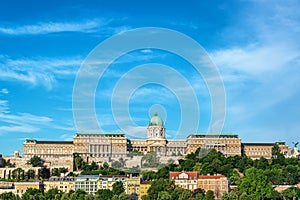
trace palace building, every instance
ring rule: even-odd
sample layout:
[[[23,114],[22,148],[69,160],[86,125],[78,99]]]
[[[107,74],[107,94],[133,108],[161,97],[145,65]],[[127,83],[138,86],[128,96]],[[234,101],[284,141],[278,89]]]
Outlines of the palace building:
[[[195,133],[191,134],[184,140],[166,140],[164,123],[162,119],[156,114],[150,119],[147,130],[147,138],[143,139],[130,139],[125,136],[125,134],[119,133],[77,133],[73,141],[39,141],[32,139],[27,139],[24,144],[23,148],[23,157],[28,159],[34,156],[38,156],[47,161],[59,166],[62,163],[72,163],[73,153],[77,153],[83,158],[87,160],[100,161],[104,158],[120,159],[133,152],[138,152],[141,154],[145,154],[152,151],[156,152],[159,157],[182,156],[195,152],[199,148],[208,150],[211,149],[215,149],[221,152],[226,156],[242,155],[242,152],[254,159],[258,158],[262,156],[268,158],[270,157],[271,150],[275,143],[261,144],[263,143],[241,143],[241,139],[235,134],[223,134]],[[280,143],[280,148],[287,156],[289,147],[283,143]]]

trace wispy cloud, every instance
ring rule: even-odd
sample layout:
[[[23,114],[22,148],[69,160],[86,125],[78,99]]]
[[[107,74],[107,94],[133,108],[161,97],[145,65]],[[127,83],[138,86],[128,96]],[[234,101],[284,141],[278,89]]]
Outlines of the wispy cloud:
[[[57,78],[65,78],[68,76],[74,76],[76,73],[83,58],[77,57],[61,59],[63,58],[50,58],[46,57],[30,58],[21,58],[13,59],[8,56],[0,55],[0,80],[15,80],[25,82],[35,86],[41,84],[47,88],[47,89],[51,89],[56,82]]]
[[[42,22],[34,24],[28,25],[24,25],[12,27],[0,27],[0,32],[1,34],[14,35],[31,35],[44,34],[62,32],[95,32],[98,27],[104,24],[102,21],[98,20],[86,20],[88,21],[80,22]]]
[[[8,94],[9,93],[8,89],[4,88],[2,89],[1,89],[0,93],[4,94]]]
[[[46,116],[36,115],[28,113],[12,113],[9,107],[9,102],[6,100],[0,100],[0,132],[1,134],[6,133],[30,133],[37,132],[44,128],[50,129],[49,128],[55,129],[62,130],[74,131],[72,124],[68,124],[60,125],[55,122],[52,118]]]
[[[131,28],[127,26],[117,26],[113,24],[114,19],[87,19],[89,20],[73,21],[60,21],[40,22],[36,22],[31,24],[23,25],[14,25],[0,26],[0,34],[7,35],[15,36],[24,35],[41,35],[54,33],[73,32],[88,33],[92,33],[96,35],[102,34],[103,35],[111,35],[120,33]],[[123,20],[119,19],[117,20]]]
[[[264,73],[272,72],[280,70],[286,66],[289,63],[300,58],[300,54],[297,49],[293,49],[290,45],[286,44],[271,44],[258,45],[253,44],[243,47],[238,47],[227,49],[223,49],[212,53],[212,57],[214,61],[219,67],[237,71],[240,72],[246,73],[249,75],[261,75]]]
[[[14,114],[10,113],[7,108],[6,112],[1,112],[0,115],[0,122],[6,124],[1,126],[0,127],[0,131],[8,133],[9,132],[30,133],[39,131],[41,126],[47,125],[48,124],[53,121],[52,119],[44,116],[40,116],[34,115],[27,113],[22,113]]]
[[[227,124],[231,129],[246,133],[250,133],[255,134],[251,137],[271,138],[267,136],[271,131],[273,136],[278,138],[278,131],[283,132],[287,135],[293,136],[295,130],[290,130],[289,126],[295,128],[295,122],[298,116],[297,111],[289,112],[290,108],[297,104],[300,94],[300,90],[295,86],[300,84],[299,75],[300,71],[299,66],[300,54],[299,24],[300,15],[292,1],[288,5],[276,2],[273,6],[266,6],[267,2],[257,1],[253,10],[249,10],[246,15],[241,16],[236,19],[243,19],[239,24],[229,28],[230,32],[228,40],[232,39],[232,34],[238,38],[243,36],[241,30],[247,31],[246,37],[252,36],[247,42],[244,37],[243,43],[237,45],[236,41],[232,41],[235,45],[228,45],[211,53],[213,60],[220,69],[222,75],[229,78],[224,80],[226,85],[228,101],[227,116],[229,124]],[[282,118],[286,119],[283,124]],[[241,36],[236,35],[238,32]],[[228,29],[224,32],[228,33]]]
[[[73,141],[73,139],[74,135],[72,134],[63,134],[59,137],[63,140],[66,141]]]

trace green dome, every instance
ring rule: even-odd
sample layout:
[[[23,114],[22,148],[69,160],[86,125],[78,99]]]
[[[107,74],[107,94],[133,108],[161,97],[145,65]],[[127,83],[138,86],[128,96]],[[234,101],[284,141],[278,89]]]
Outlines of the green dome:
[[[157,113],[150,119],[149,126],[163,126],[163,120],[159,117]]]

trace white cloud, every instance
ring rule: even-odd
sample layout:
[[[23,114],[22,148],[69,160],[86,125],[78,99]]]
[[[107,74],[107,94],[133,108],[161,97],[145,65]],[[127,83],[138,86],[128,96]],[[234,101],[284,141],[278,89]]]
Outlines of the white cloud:
[[[52,21],[48,22],[36,22],[32,24],[23,25],[5,26],[0,26],[0,34],[17,36],[20,35],[38,35],[56,33],[66,32],[70,32],[93,33],[94,36],[100,35],[111,35],[123,32],[131,28],[127,26],[116,26],[112,25],[113,21],[122,20],[124,19],[101,19],[97,18],[93,19],[79,21],[75,21],[63,22],[59,21],[53,22]]]
[[[25,125],[21,126],[20,124],[20,126],[16,125],[13,125],[9,126],[0,126],[0,131],[3,132],[17,132],[22,133],[20,132],[26,133],[30,133],[35,132],[40,130],[39,128],[31,126]]]
[[[71,124],[64,125],[60,125],[56,124],[52,118],[45,116],[35,115],[28,113],[11,113],[8,102],[7,100],[0,100],[0,132],[1,134],[6,133],[31,133],[40,131],[41,129],[46,127],[49,128],[61,130],[75,131]]]
[[[1,100],[0,98],[0,113],[7,113],[9,109],[8,105],[8,101],[6,100]]]
[[[127,126],[129,127],[125,127],[123,131],[125,132],[127,136],[135,138],[143,138],[143,139],[147,137],[147,127],[145,126]]]
[[[99,20],[86,20],[88,21],[80,22],[43,22],[35,24],[27,25],[12,27],[0,27],[0,33],[10,35],[29,35],[44,34],[62,32],[95,32],[97,27],[101,26],[104,23]]]
[[[57,58],[49,58],[45,57],[35,58],[25,58],[13,59],[7,56],[0,55],[1,60],[0,63],[0,80],[15,80],[28,83],[35,86],[40,84],[44,86],[48,89],[52,89],[53,86],[56,82],[57,78],[64,78],[68,76],[75,76],[80,65],[82,61],[82,59],[78,57],[68,58],[63,59]]]
[[[227,48],[219,49],[211,53],[213,61],[216,63],[220,70],[225,82],[227,93],[228,106],[227,111],[227,130],[234,131],[250,135],[245,137],[263,141],[266,138],[272,138],[268,134],[275,138],[283,137],[283,133],[291,138],[295,137],[298,128],[295,124],[295,119],[298,119],[299,108],[298,104],[300,91],[296,86],[300,84],[299,74],[300,72],[299,66],[300,54],[299,22],[300,16],[295,5],[291,6],[291,1],[286,6],[286,2],[282,3],[275,2],[273,6],[267,6],[268,2],[260,1],[254,3],[255,9],[248,9],[247,13],[236,18],[238,22],[232,27],[228,28],[225,32],[229,40],[235,37],[231,42],[235,44],[234,46],[227,45]],[[241,43],[237,43],[236,40],[241,40]],[[247,42],[246,38],[251,38]]]
[[[59,137],[65,141],[73,141],[73,139],[74,135],[72,134],[73,135],[67,134],[63,134]]]
[[[0,93],[4,94],[8,94],[9,93],[8,89],[4,88],[2,89],[1,89]]]
[[[280,70],[286,66],[290,62],[300,57],[299,50],[291,48],[288,44],[275,44],[270,45],[266,44],[267,45],[249,45],[245,47],[239,47],[226,49],[222,49],[212,53],[212,58],[215,63],[221,68],[226,68],[232,70],[236,70],[239,72],[246,73],[249,75],[261,75],[264,73],[272,72]]]

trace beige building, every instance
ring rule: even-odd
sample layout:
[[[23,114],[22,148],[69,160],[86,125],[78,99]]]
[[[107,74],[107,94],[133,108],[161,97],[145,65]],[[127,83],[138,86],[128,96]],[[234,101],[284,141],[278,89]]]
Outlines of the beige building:
[[[43,185],[43,183],[41,182],[15,182],[14,184],[15,190],[16,192],[14,193],[20,196],[21,196],[25,193],[27,189],[31,188],[36,189],[38,189],[42,191],[44,190]]]
[[[126,155],[127,151],[127,139],[124,134],[116,133],[77,133],[75,137],[74,138],[74,150],[75,152],[80,154],[83,158],[92,158],[113,157],[122,157]]]
[[[145,197],[148,193],[148,189],[149,189],[151,185],[151,181],[141,181],[140,183],[140,187],[139,192],[140,190],[139,199],[141,199],[144,195]]]
[[[123,184],[125,191],[125,193],[129,195],[134,194],[138,195],[138,196],[140,200],[143,195],[147,195],[147,192],[150,186],[150,182],[144,182],[142,181],[142,177],[139,176],[135,177],[131,175],[127,176],[116,176],[112,175],[108,176],[104,175],[100,175],[99,178],[98,185],[98,189],[107,189],[112,190],[113,188],[113,184],[117,182],[117,181],[121,181]]]
[[[46,164],[50,166],[49,167],[53,166],[60,167],[64,167],[68,168],[72,170],[73,166],[73,161],[74,145],[72,141],[40,141],[32,139],[28,139],[24,142],[23,149],[23,158],[28,160],[34,156],[37,156],[46,161]]]
[[[187,154],[194,152],[200,147],[202,148],[200,149],[216,149],[216,150],[221,152],[226,156],[230,156],[241,155],[241,139],[237,136],[239,135],[231,134],[204,134],[194,133],[196,134],[191,134],[187,139]]]
[[[127,176],[119,175],[114,176],[108,175],[100,175],[99,178],[97,185],[98,183],[98,189],[107,189],[112,190],[113,188],[113,184],[117,182],[117,181],[121,181],[123,184],[125,191],[126,191],[125,185],[126,187],[126,182],[128,178]]]
[[[199,175],[198,172],[170,172],[170,180],[173,180],[177,186],[186,189],[193,191],[198,188],[204,189],[206,191],[211,190],[214,192],[216,200],[217,199],[221,199],[223,193],[229,191],[229,180],[223,175]]]
[[[75,191],[75,178],[73,177],[67,177],[69,176],[64,177],[60,177],[52,176],[54,177],[50,177],[48,181],[44,181],[44,191],[46,192],[50,190],[50,189],[54,189],[56,188],[61,191],[67,193],[72,190]]]
[[[124,186],[126,194],[134,194],[134,193],[138,195],[139,197],[140,195],[140,189],[141,177],[137,176],[139,177],[134,177],[130,175],[127,179],[125,183],[125,188]]]
[[[289,157],[289,155],[291,151],[288,145],[287,145],[283,142],[277,142],[277,143],[242,143],[243,153],[244,151],[245,155],[253,159],[258,159],[261,157],[265,157],[263,158],[270,159],[272,156],[272,148],[273,148],[275,144],[279,144],[278,145],[281,151],[285,157]]]
[[[215,149],[227,156],[241,155],[243,151],[248,156],[254,159],[261,157],[270,158],[272,148],[275,143],[241,143],[241,139],[235,134],[223,134],[201,133],[196,133],[189,135],[186,139],[176,140],[168,140],[165,136],[165,129],[163,120],[156,114],[150,119],[147,130],[147,138],[143,139],[128,139],[123,133],[77,133],[73,141],[66,142],[64,141],[39,141],[31,139],[27,139],[24,144],[23,156],[28,159],[35,155],[40,157],[48,162],[50,166],[63,167],[68,167],[71,171],[73,167],[73,153],[78,153],[86,162],[107,162],[112,159],[117,160],[126,156],[133,152],[140,152],[142,155],[152,151],[156,152],[162,162],[171,156],[182,156],[194,152],[199,148],[206,150]],[[285,156],[289,156],[291,151],[288,146],[283,143],[278,143]]]

